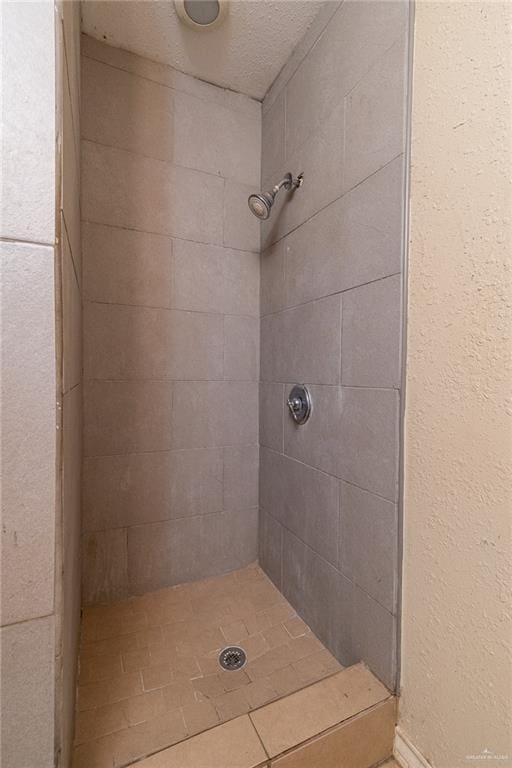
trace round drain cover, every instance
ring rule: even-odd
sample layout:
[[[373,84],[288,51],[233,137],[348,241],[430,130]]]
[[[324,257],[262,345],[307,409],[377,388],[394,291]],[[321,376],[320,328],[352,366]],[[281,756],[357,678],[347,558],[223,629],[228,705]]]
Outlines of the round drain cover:
[[[229,646],[222,650],[219,655],[219,663],[222,668],[229,671],[241,669],[246,664],[246,653],[241,647],[233,646]]]

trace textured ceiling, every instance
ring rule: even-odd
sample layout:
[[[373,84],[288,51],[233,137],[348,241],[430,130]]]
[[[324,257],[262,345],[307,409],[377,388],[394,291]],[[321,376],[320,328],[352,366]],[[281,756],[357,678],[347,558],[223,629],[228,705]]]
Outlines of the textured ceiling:
[[[227,19],[216,29],[195,31],[180,22],[172,0],[82,0],[82,28],[85,33],[153,60],[166,64],[210,82],[262,99],[288,57],[324,4],[318,0],[231,0]]]

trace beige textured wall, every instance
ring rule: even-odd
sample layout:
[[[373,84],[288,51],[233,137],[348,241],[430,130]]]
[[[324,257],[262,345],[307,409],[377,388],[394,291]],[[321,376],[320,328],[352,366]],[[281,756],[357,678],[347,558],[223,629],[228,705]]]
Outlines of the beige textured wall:
[[[84,301],[84,443],[83,590],[85,602],[110,600],[237,568],[257,558],[259,315],[259,224],[247,208],[247,195],[260,184],[261,103],[211,85],[166,67],[83,36],[82,59],[82,214]]]
[[[419,3],[416,8],[412,128],[411,217],[409,271],[407,394],[405,429],[405,507],[401,730],[436,768],[451,768],[485,763],[467,759],[486,750],[509,757],[495,764],[512,766],[510,735],[511,697],[510,622],[507,616],[510,594],[511,455],[510,390],[511,309],[510,258],[511,162],[511,6],[507,3]]]
[[[80,430],[81,401],[79,212],[78,149],[79,3],[68,1],[64,3],[2,3],[2,68],[3,72],[1,205],[2,407],[2,569],[1,692],[2,704],[1,763],[12,768],[49,768],[69,766],[72,739],[79,618]]]
[[[2,125],[0,187],[0,244],[2,335],[1,352],[1,527],[2,549],[1,576],[1,740],[0,763],[11,768],[54,768],[54,717],[55,637],[54,596],[56,418],[55,323],[54,269],[55,265],[55,35],[53,3],[1,3]]]

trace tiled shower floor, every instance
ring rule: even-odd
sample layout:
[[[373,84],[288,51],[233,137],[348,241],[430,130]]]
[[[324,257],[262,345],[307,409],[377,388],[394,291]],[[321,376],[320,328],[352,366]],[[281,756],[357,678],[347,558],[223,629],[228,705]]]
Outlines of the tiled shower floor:
[[[108,606],[96,606],[84,609],[82,618],[78,704],[73,768],[117,768],[254,709],[339,671],[342,667],[318,640],[259,568],[254,565],[242,570],[207,580],[181,585]],[[218,653],[224,646],[240,644],[247,653],[247,663],[243,670],[225,672],[218,664]]]

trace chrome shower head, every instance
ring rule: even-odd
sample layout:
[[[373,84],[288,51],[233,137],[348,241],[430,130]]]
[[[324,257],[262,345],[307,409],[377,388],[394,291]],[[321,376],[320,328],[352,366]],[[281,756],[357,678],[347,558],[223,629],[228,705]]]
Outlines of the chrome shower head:
[[[270,216],[271,209],[276,195],[272,192],[264,192],[262,193],[255,193],[250,195],[248,199],[248,204],[251,211],[258,219],[265,220]]]
[[[288,190],[295,189],[303,185],[303,173],[299,174],[297,178],[294,179],[291,173],[287,173],[279,183],[273,187],[271,191],[251,194],[248,199],[248,204],[251,211],[255,216],[261,220],[265,220],[269,218],[274,201],[277,194],[282,187]]]

